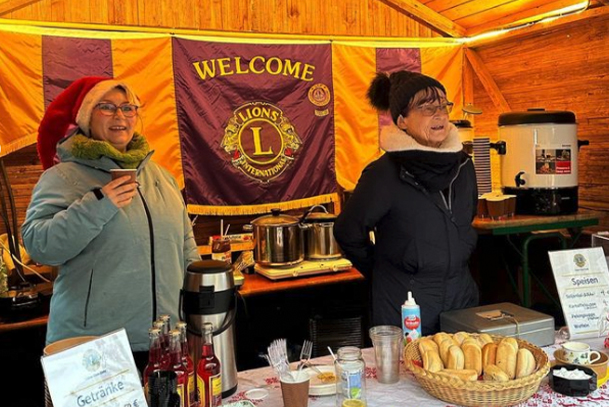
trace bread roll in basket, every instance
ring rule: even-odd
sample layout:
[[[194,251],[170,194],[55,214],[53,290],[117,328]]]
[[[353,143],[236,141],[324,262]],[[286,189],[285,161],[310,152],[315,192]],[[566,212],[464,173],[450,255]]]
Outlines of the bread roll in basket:
[[[535,367],[532,373],[524,377],[501,381],[483,380],[470,381],[436,371],[424,370],[422,362],[423,358],[419,346],[420,341],[435,338],[432,336],[428,336],[409,343],[405,348],[403,354],[407,368],[412,372],[423,389],[433,396],[447,402],[467,406],[509,406],[523,402],[532,396],[538,389],[542,380],[549,372],[550,362],[545,352],[538,347],[526,341],[518,339],[508,341],[513,345],[517,343],[519,349],[529,349],[535,360]],[[478,334],[468,334],[472,339],[479,340],[481,344],[490,340],[499,345],[504,338],[500,336],[490,336],[483,333],[483,338]],[[446,340],[445,335],[452,337],[455,341],[463,343],[463,338],[449,334],[441,334],[440,342]]]

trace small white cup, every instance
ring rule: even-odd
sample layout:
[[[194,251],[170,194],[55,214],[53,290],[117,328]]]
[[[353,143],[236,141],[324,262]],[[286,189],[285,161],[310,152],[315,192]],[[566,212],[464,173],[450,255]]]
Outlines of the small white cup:
[[[589,345],[585,343],[581,342],[575,342],[567,342],[562,345],[564,351],[563,356],[565,360],[570,363],[584,365],[591,364],[599,360],[600,360],[601,356],[599,352],[591,350]]]

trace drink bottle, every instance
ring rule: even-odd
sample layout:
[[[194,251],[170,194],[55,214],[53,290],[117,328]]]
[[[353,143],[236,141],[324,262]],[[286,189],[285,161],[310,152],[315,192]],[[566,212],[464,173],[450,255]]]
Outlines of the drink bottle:
[[[214,328],[212,323],[206,322],[203,327],[203,341],[201,355],[197,368],[197,385],[200,407],[216,407],[222,405],[222,387],[221,368],[220,363],[214,352],[213,341],[213,332]]]

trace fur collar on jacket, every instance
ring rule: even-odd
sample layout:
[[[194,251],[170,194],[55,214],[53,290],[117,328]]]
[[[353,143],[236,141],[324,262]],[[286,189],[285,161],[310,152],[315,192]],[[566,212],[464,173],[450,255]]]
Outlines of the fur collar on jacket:
[[[463,146],[460,140],[457,128],[451,123],[449,123],[449,135],[438,148],[430,147],[419,144],[413,137],[393,124],[382,129],[379,139],[380,148],[387,152],[392,152],[414,150],[437,152],[443,152],[452,153],[461,151]]]

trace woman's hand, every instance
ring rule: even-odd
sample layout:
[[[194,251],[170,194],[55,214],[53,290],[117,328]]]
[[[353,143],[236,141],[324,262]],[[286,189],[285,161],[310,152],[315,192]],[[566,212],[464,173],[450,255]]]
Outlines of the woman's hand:
[[[137,182],[131,182],[131,176],[124,176],[111,181],[102,188],[101,190],[105,197],[111,201],[113,204],[119,208],[126,206],[131,202],[133,198],[137,193]]]

